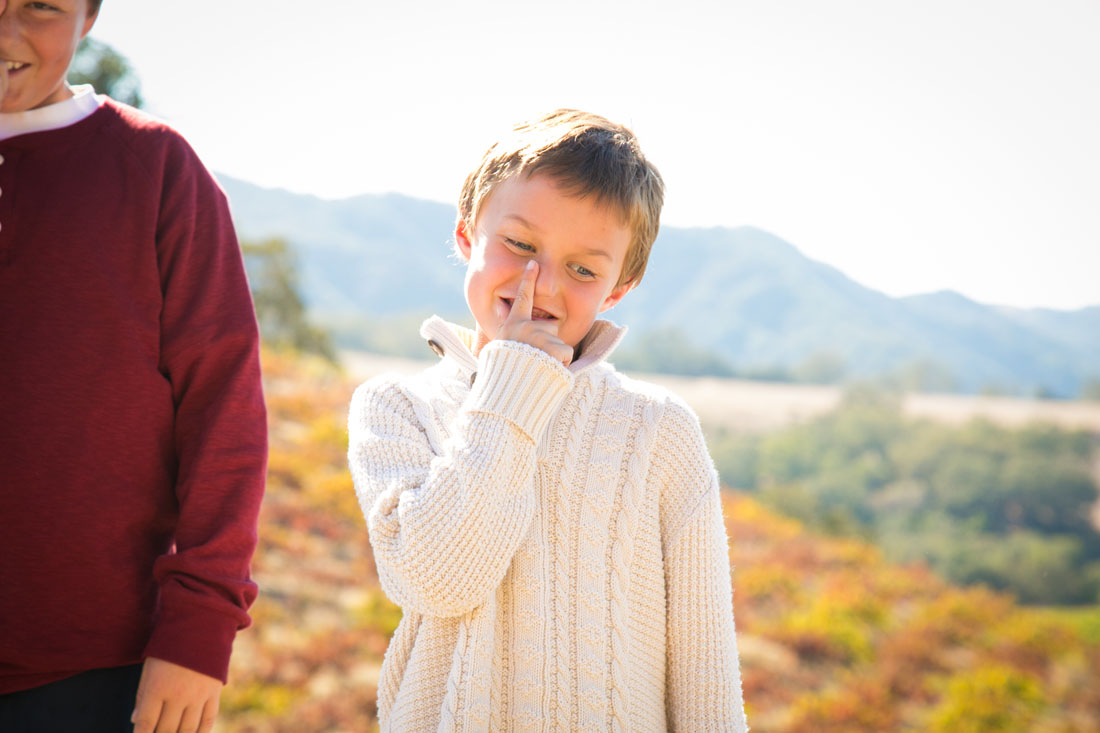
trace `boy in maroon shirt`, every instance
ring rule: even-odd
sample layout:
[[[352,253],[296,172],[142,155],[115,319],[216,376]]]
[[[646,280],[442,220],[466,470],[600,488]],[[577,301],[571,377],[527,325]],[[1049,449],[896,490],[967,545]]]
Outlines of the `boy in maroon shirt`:
[[[212,726],[235,632],[249,623],[247,610],[257,594],[249,575],[266,460],[266,423],[259,376],[258,333],[225,196],[184,140],[164,124],[84,88],[70,89],[64,77],[78,43],[94,24],[100,0],[0,0],[0,522],[0,731],[129,730],[148,732],[209,730]]]

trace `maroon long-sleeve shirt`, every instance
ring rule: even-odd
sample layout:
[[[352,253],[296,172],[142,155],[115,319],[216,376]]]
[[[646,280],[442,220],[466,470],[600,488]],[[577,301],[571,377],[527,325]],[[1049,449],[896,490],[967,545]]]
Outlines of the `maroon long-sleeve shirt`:
[[[89,669],[134,663],[152,655],[225,680],[233,635],[250,621],[246,612],[257,592],[249,574],[266,461],[266,422],[260,383],[257,327],[225,196],[184,140],[171,129],[139,112],[109,100],[92,115],[68,127],[0,140],[0,689],[1,693],[32,687]]]

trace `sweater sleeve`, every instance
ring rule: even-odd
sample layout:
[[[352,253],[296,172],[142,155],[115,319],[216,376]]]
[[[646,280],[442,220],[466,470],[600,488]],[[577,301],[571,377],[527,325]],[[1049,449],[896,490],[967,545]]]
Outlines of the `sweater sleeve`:
[[[390,599],[407,610],[438,617],[460,616],[482,604],[501,583],[513,556],[527,532],[535,510],[536,442],[572,384],[572,375],[548,355],[524,344],[495,340],[481,350],[476,382],[456,415],[446,443],[435,452],[422,426],[422,415],[394,380],[377,379],[360,386],[352,400],[349,421],[349,466],[366,520],[381,583]]]
[[[663,431],[660,465],[665,466],[662,505],[667,593],[667,696],[670,731],[746,731],[733,611],[729,556],[717,477],[697,420],[687,407],[675,402],[667,413],[669,418]]]
[[[159,557],[154,564],[154,576],[160,588],[160,601],[153,631],[144,653],[225,681],[234,633],[250,623],[247,612],[258,591],[250,576],[250,563],[257,539],[257,519],[263,488],[267,454],[266,421],[259,370],[258,331],[240,252],[224,194],[184,141],[176,138],[166,154],[156,236],[157,258],[162,294],[160,367],[170,384],[175,410],[173,441],[177,460],[175,494],[178,510],[174,552]]]

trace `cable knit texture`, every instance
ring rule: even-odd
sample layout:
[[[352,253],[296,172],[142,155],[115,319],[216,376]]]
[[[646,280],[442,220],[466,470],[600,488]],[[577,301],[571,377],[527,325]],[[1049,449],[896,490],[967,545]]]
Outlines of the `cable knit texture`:
[[[379,685],[379,714],[383,731],[745,731],[727,548],[716,475],[694,413],[669,391],[620,375],[604,360],[624,331],[608,321],[597,321],[581,348],[582,356],[567,369],[533,346],[494,340],[473,356],[474,333],[433,317],[421,330],[446,353],[440,363],[413,377],[381,376],[362,385],[353,396],[349,420],[349,461],[384,590],[405,612],[386,654]]]

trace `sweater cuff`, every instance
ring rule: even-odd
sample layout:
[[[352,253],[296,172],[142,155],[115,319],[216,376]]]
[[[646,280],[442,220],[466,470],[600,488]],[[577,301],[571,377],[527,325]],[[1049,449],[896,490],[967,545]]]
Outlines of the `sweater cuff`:
[[[152,657],[173,663],[227,683],[230,654],[238,626],[236,619],[222,612],[200,606],[191,606],[184,612],[172,612],[162,606],[159,613],[151,638],[145,649],[144,658]]]
[[[512,421],[536,443],[567,393],[572,389],[574,377],[562,364],[535,347],[520,342],[495,340],[483,347],[479,355],[477,375],[467,402],[467,409],[498,414]]]

